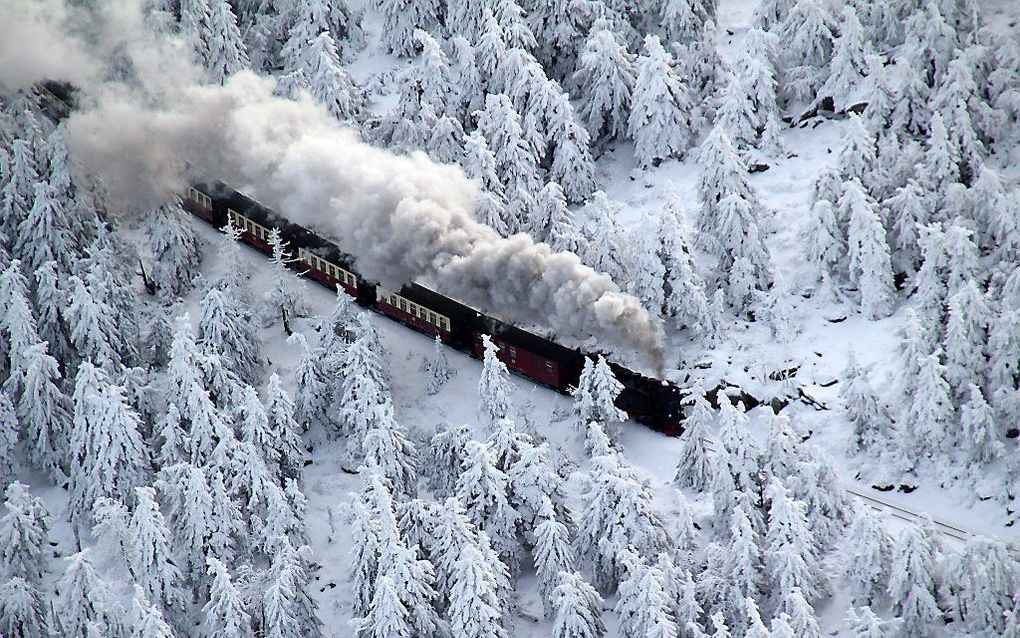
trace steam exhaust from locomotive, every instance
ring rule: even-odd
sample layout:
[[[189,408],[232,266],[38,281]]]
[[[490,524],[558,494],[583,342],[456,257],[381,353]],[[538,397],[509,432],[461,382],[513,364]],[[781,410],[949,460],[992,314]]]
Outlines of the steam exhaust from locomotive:
[[[140,0],[105,0],[89,10],[58,0],[0,3],[0,84],[14,90],[48,78],[72,82],[84,93],[83,109],[64,122],[72,154],[87,170],[101,176],[119,210],[149,209],[186,185],[186,157],[206,173],[231,183],[295,221],[331,236],[353,256],[361,273],[390,286],[423,277],[435,283],[439,289],[469,304],[518,323],[548,325],[563,339],[624,355],[639,352],[657,372],[662,364],[662,335],[657,324],[635,299],[569,253],[557,253],[523,235],[503,238],[471,217],[477,189],[457,167],[435,164],[423,154],[396,155],[363,142],[310,99],[288,100],[273,96],[274,81],[248,72],[236,75],[223,86],[202,85],[181,40],[153,33],[145,25]]]

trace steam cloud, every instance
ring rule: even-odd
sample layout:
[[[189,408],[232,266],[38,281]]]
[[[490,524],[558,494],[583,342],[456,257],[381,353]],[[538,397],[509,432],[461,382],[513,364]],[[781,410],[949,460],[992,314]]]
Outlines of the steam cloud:
[[[661,364],[661,334],[657,325],[635,299],[569,253],[554,253],[522,234],[505,239],[471,217],[477,188],[457,167],[435,164],[423,154],[396,155],[366,144],[309,99],[287,100],[273,96],[274,81],[245,71],[221,86],[202,85],[181,41],[147,30],[138,0],[106,0],[89,10],[70,7],[65,0],[0,3],[0,84],[12,90],[46,79],[70,81],[83,91],[85,107],[65,121],[71,153],[90,171],[101,176],[114,199],[124,210],[153,207],[184,186],[185,160],[212,170],[208,175],[232,183],[291,219],[335,238],[365,276],[390,285],[425,277],[456,298],[519,323],[548,325],[560,336],[579,343],[593,339],[599,347],[629,358],[639,352],[657,370]],[[112,57],[131,61],[133,83],[111,81],[106,75]]]

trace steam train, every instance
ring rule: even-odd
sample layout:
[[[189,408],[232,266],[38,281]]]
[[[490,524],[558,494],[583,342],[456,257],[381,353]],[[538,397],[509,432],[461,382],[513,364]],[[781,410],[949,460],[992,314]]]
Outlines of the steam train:
[[[340,290],[352,296],[358,305],[387,317],[423,334],[438,338],[445,344],[478,359],[483,355],[482,335],[488,335],[498,347],[498,357],[512,373],[562,393],[568,393],[577,385],[585,360],[585,354],[490,316],[417,283],[406,283],[398,290],[388,290],[360,275],[353,265],[353,259],[334,244],[306,228],[287,220],[273,211],[221,182],[194,182],[182,197],[185,209],[219,229],[231,223],[239,229],[242,242],[263,253],[271,255],[270,234],[275,227],[288,245],[293,259],[289,266],[302,275],[332,290]],[[617,400],[617,406],[635,420],[668,436],[682,433],[683,392],[675,385],[641,375],[611,362],[610,367],[624,388]]]
[[[182,198],[186,209],[219,229],[231,222],[240,230],[242,242],[268,255],[273,253],[268,238],[275,227],[296,258],[289,266],[301,274],[334,291],[339,289],[352,296],[358,305],[378,313],[426,335],[439,338],[445,344],[479,360],[483,354],[482,335],[488,335],[498,347],[497,356],[512,373],[567,395],[577,385],[585,360],[585,354],[485,314],[417,283],[405,283],[399,290],[390,291],[358,274],[349,255],[344,254],[335,244],[294,223],[225,184],[217,181],[192,183]],[[647,377],[609,361],[612,371],[624,387],[615,404],[632,419],[666,435],[675,436],[682,432],[684,394],[679,387],[667,382]],[[67,117],[75,102],[73,87],[65,83],[45,82],[35,87],[42,111],[55,122]]]

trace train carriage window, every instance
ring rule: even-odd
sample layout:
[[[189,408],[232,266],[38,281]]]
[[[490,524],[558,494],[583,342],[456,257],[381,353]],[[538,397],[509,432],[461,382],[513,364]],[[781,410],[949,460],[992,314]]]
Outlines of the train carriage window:
[[[516,360],[517,356],[517,351],[515,347],[508,347],[507,349],[509,357],[512,359],[510,360]]]
[[[547,372],[552,373],[553,371],[553,366],[552,362],[548,361],[545,362],[545,367]]]
[[[449,331],[449,323],[447,319],[442,317],[441,316],[439,325],[441,329],[448,331]]]
[[[429,320],[428,318],[429,323],[436,325],[438,324],[437,318],[434,312],[429,312]]]

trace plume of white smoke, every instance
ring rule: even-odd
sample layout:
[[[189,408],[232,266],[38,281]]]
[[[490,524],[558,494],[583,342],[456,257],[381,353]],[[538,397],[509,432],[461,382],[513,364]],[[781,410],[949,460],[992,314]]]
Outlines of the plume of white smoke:
[[[427,277],[446,293],[517,322],[544,324],[573,342],[595,341],[599,347],[626,356],[640,352],[657,368],[661,365],[661,335],[657,325],[634,298],[621,292],[610,279],[581,264],[574,254],[557,253],[521,234],[505,240],[471,217],[477,189],[456,167],[435,164],[423,154],[398,155],[367,145],[308,98],[290,101],[273,95],[274,81],[245,71],[221,86],[200,85],[179,40],[148,31],[137,0],[109,0],[90,12],[70,11],[61,0],[27,1],[33,10],[0,12],[0,41],[30,28],[34,38],[17,38],[24,49],[16,55],[0,44],[0,83],[10,88],[45,79],[76,81],[86,97],[85,108],[65,122],[71,151],[82,164],[102,177],[116,203],[149,209],[183,187],[184,159],[211,171],[209,175],[234,184],[287,217],[332,237],[355,258],[357,268],[367,277],[391,284]],[[138,77],[131,85],[103,78],[111,54],[129,59]],[[16,73],[1,61],[22,60]],[[36,58],[30,49],[49,49],[46,58]]]

